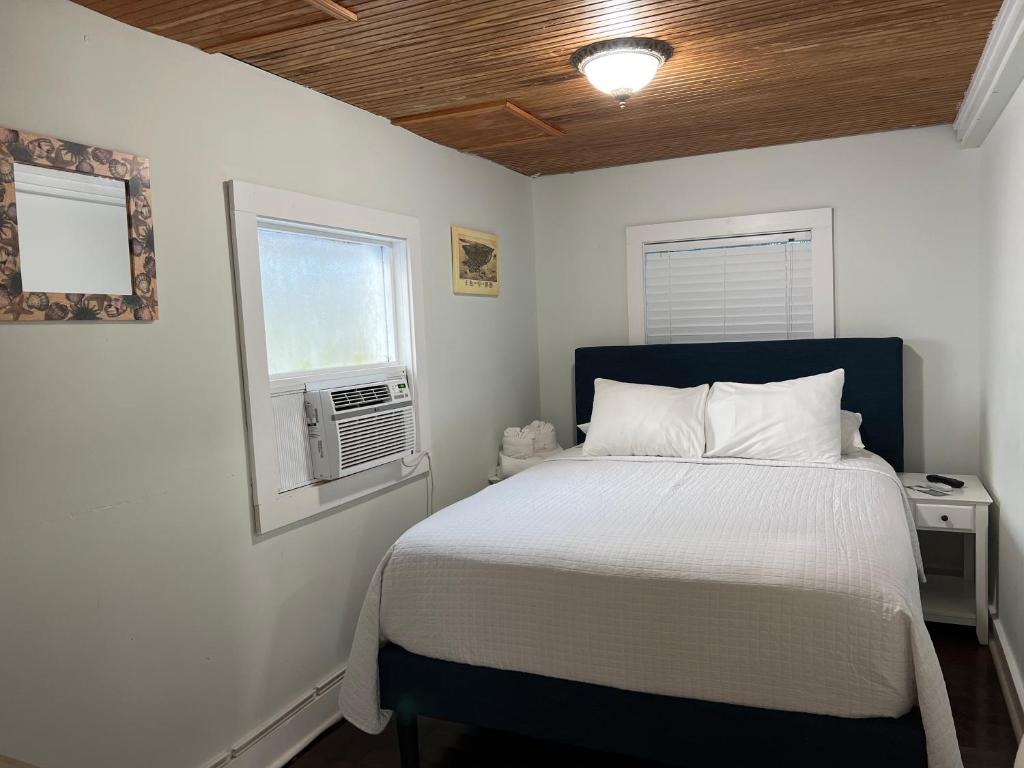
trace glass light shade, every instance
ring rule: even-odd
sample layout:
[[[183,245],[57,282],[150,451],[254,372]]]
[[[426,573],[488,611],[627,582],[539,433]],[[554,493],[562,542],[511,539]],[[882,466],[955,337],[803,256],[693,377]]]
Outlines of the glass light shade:
[[[570,64],[584,74],[594,87],[616,99],[622,107],[627,99],[648,84],[660,68],[673,54],[672,45],[654,38],[629,37],[601,41],[578,48],[570,58]]]
[[[623,101],[641,89],[651,81],[663,62],[662,58],[649,51],[624,49],[612,51],[597,55],[582,64],[581,68],[584,74],[593,86],[603,92]]]

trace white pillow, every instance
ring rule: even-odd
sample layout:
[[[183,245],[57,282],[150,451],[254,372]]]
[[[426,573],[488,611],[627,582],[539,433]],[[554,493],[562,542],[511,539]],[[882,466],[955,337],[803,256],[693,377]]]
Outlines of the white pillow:
[[[595,392],[592,414],[582,452],[590,456],[624,455],[666,456],[696,458],[702,455],[705,443],[704,426],[704,409],[709,389],[708,385],[690,388],[680,388],[624,383],[600,378],[595,380]]]
[[[842,454],[850,454],[865,448],[859,429],[862,423],[862,415],[859,413],[842,410],[841,415]]]
[[[862,450],[866,448],[859,429],[862,422],[862,417],[860,413],[842,410],[841,415],[842,455],[851,454],[857,450]],[[585,436],[590,428],[590,422],[576,425]]]
[[[841,458],[841,427],[840,406],[845,375],[842,368],[829,373],[786,381],[758,385],[717,381],[711,389],[706,408],[706,456],[821,462],[835,462]]]

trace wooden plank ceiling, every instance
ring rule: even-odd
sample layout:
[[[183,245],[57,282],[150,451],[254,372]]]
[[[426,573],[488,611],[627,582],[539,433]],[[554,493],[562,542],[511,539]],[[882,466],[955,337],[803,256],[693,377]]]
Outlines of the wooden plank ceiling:
[[[495,0],[344,0],[339,5],[358,16],[357,22],[324,11],[334,0],[78,0],[79,4],[131,24],[211,52],[220,52],[392,120],[442,110],[510,103],[505,119],[518,107],[554,129],[529,132],[521,121],[476,118],[471,126],[456,119],[403,121],[406,127],[439,142],[478,154],[524,174],[551,174],[729,150],[952,122],[981,53],[1001,0]],[[618,36],[650,36],[672,43],[676,53],[650,84],[619,111],[613,99],[595,90],[568,62],[573,51],[581,45]],[[486,132],[486,126],[507,125],[512,133]]]

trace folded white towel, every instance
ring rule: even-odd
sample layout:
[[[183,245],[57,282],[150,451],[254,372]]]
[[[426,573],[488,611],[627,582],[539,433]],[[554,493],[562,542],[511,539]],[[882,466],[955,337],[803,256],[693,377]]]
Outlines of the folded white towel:
[[[529,458],[513,458],[502,452],[499,457],[500,473],[502,477],[509,477],[542,462],[544,459],[538,456],[534,456]]]
[[[511,427],[504,430],[502,442],[501,453],[508,458],[520,460],[530,459],[536,455],[550,452],[559,448],[556,438],[555,427],[550,423],[536,420],[521,428]]]
[[[523,428],[523,431],[530,433],[533,437],[535,452],[541,452],[554,450],[557,446],[557,442],[555,428],[553,424],[546,422],[535,420]]]
[[[526,430],[514,427],[510,427],[504,431],[502,443],[501,453],[512,458],[519,459],[528,459],[534,455],[534,435]]]

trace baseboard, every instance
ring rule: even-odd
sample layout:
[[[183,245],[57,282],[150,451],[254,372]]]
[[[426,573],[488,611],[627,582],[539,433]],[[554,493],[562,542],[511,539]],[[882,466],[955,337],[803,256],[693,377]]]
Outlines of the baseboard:
[[[1013,650],[1006,641],[1005,629],[998,618],[993,617],[990,647],[999,681],[1009,712],[1013,729],[1018,740],[1022,739],[1022,729],[1024,729],[1024,681],[1018,661]]]
[[[252,732],[233,747],[205,764],[202,768],[281,768],[326,729],[341,719],[338,691],[345,669],[341,669],[283,711],[277,716]]]

